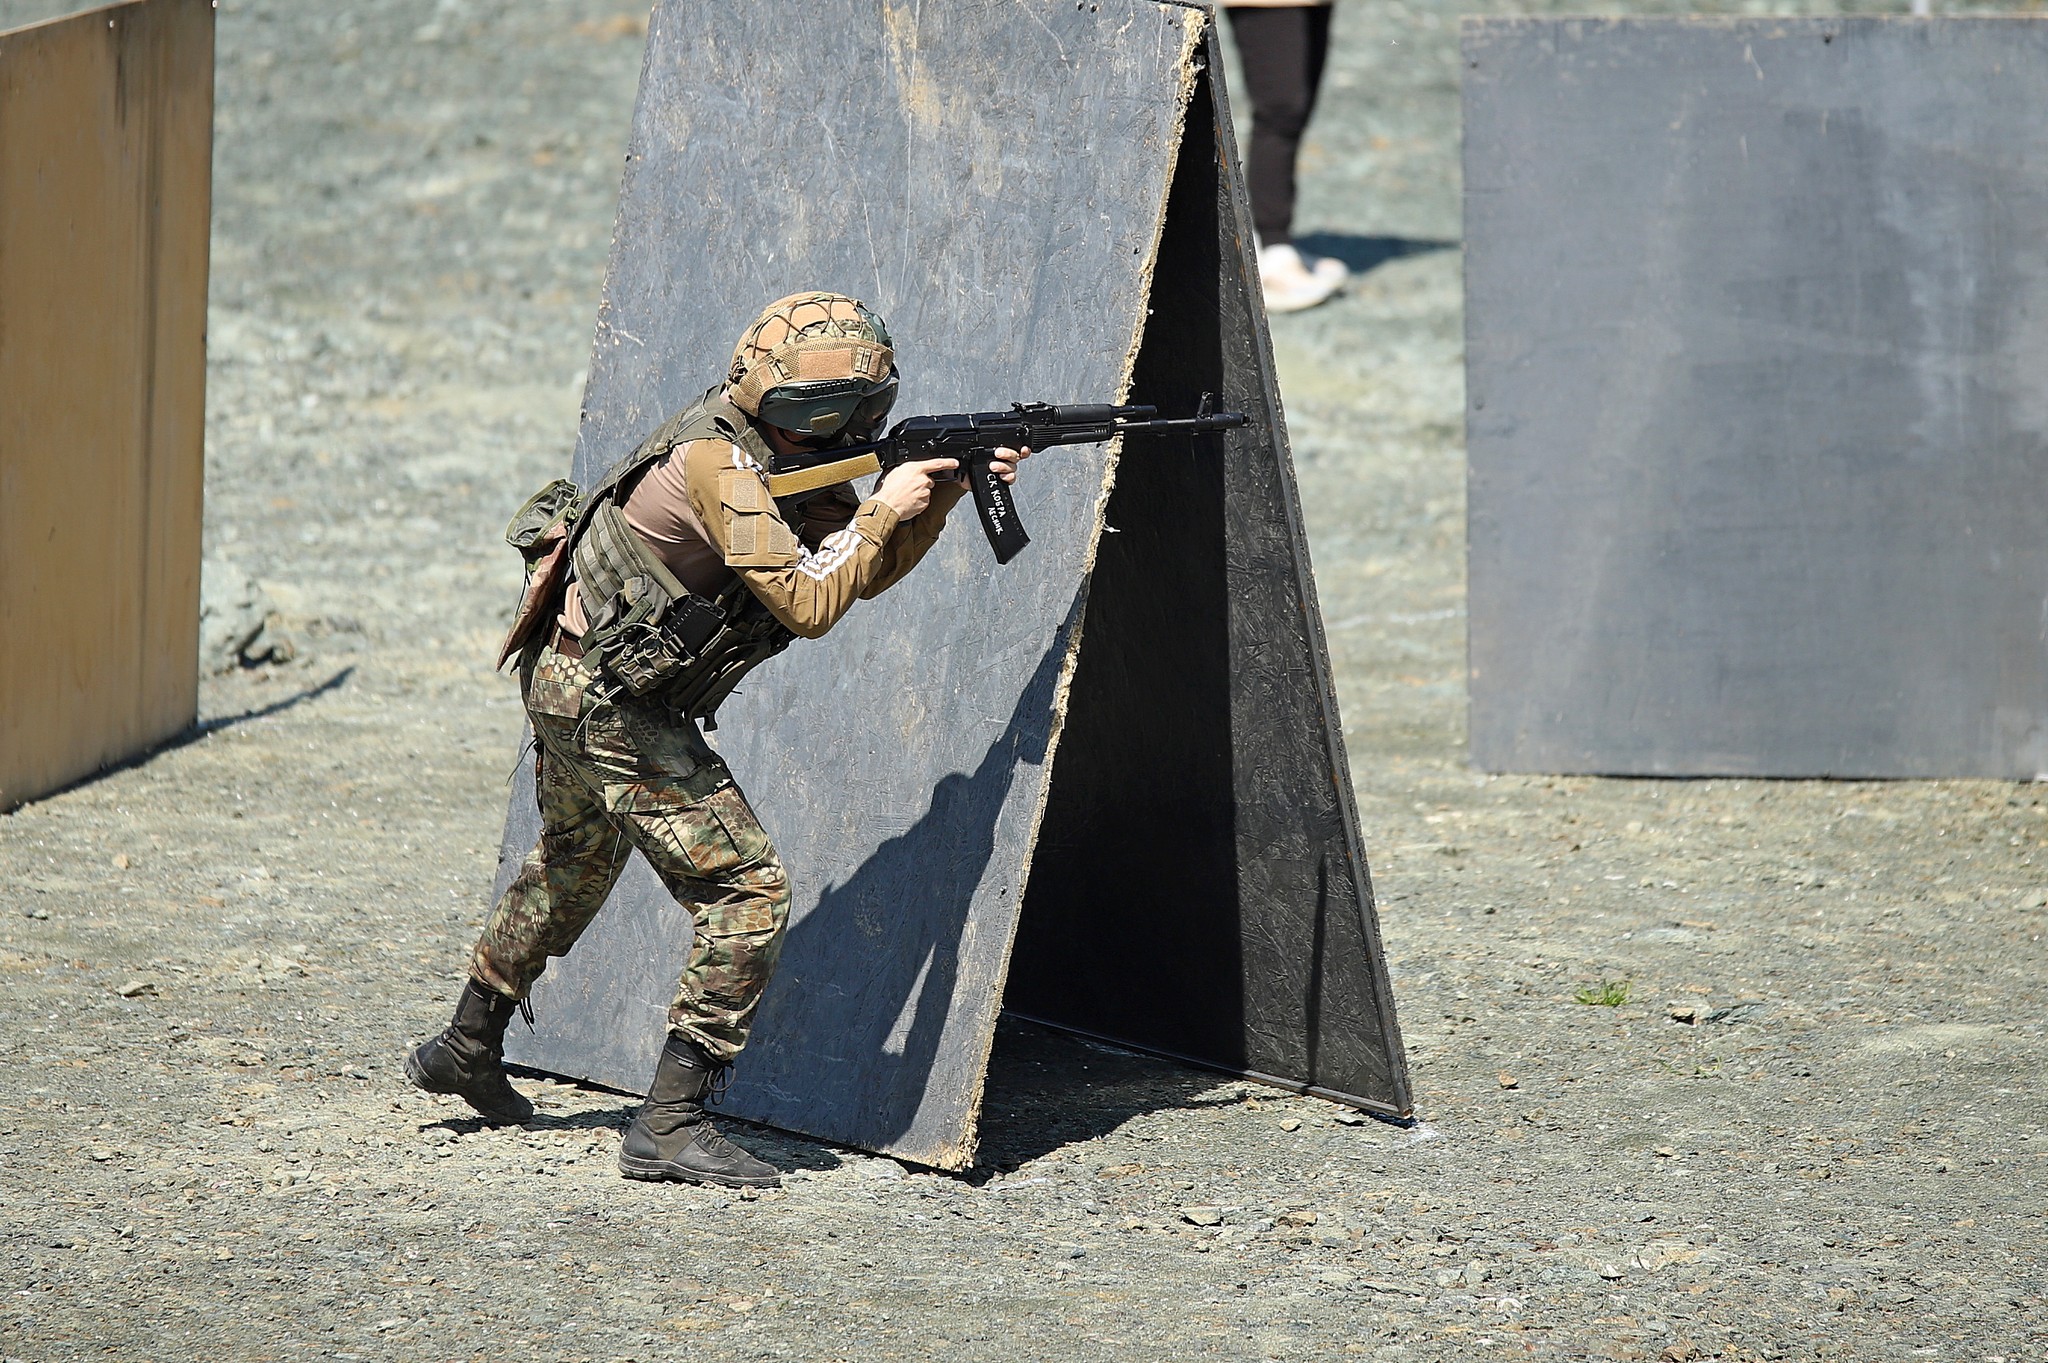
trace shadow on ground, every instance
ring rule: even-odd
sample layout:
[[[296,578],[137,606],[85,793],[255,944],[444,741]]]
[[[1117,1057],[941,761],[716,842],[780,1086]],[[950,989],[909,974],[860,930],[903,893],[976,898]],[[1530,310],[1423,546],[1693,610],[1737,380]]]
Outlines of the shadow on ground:
[[[161,742],[127,757],[111,762],[64,785],[35,797],[35,801],[48,801],[67,795],[116,775],[141,767],[163,756],[201,741],[216,733],[250,721],[272,717],[338,690],[350,680],[356,669],[350,665],[339,670],[323,682],[312,685],[265,705],[210,719],[200,720]]]
[[[1233,1106],[1242,1099],[1215,1091],[1230,1078],[1092,1041],[1005,1014],[999,1019],[980,1116],[981,1143],[976,1164],[956,1177],[975,1187],[1046,1155],[1111,1134],[1134,1118],[1157,1112]],[[864,1152],[722,1114],[713,1109],[713,1116],[742,1133],[746,1146],[785,1170],[827,1171],[868,1157]],[[620,1105],[560,1114],[542,1108],[526,1126],[533,1131],[606,1130],[623,1133],[641,1100],[599,1084],[570,1080],[521,1065],[506,1066],[515,1080],[554,1083],[592,1094],[617,1095]],[[420,1130],[444,1129],[463,1137],[488,1129],[481,1117],[458,1113],[420,1126]]]
[[[987,1078],[980,1125],[981,1145],[973,1178],[1016,1167],[1067,1146],[1106,1136],[1136,1117],[1163,1110],[1184,1110],[1235,1105],[1240,1099],[1214,1093],[1225,1077],[1091,1041],[1005,1015],[999,1022]]]
[[[1297,247],[1309,255],[1330,257],[1339,260],[1355,275],[1362,275],[1390,261],[1413,255],[1460,248],[1458,241],[1321,232],[1302,235],[1294,240]]]

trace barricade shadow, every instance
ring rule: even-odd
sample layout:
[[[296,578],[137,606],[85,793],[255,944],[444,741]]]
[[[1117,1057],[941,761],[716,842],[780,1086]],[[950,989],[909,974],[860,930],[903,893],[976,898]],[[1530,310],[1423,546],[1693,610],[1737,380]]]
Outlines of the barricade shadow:
[[[949,1076],[948,1088],[972,1088],[954,1071],[981,1062],[973,1046],[943,1045],[962,969],[961,950],[972,904],[995,851],[999,822],[1019,769],[1044,763],[1065,636],[1063,630],[1022,689],[1011,715],[972,773],[951,772],[933,787],[927,810],[903,832],[883,842],[844,882],[828,886],[787,937],[772,1001],[775,1028],[820,1039],[819,1054],[800,1075],[810,1109],[844,1115],[861,1144],[886,1148],[910,1134],[937,1069]],[[986,947],[968,966],[985,971],[996,964]]]
[[[1218,1093],[1219,1087],[1244,1083],[1236,1078],[1082,1038],[1047,1025],[1007,1015],[1000,1022],[990,1062],[981,1120],[982,1148],[971,1180],[991,1177],[1066,1148],[1113,1134],[1129,1121],[1154,1112],[1233,1106],[1243,1100],[1236,1092]]]
[[[801,1075],[813,1110],[846,1114],[860,1144],[886,1148],[911,1135],[928,1091],[942,1078],[941,1094],[975,1089],[961,1069],[983,1064],[978,1048],[944,1035],[963,969],[986,972],[999,966],[987,946],[961,959],[971,906],[994,854],[1000,818],[1020,769],[1044,763],[1065,639],[1063,630],[1024,688],[1003,731],[972,773],[950,773],[934,786],[928,808],[908,829],[884,842],[845,882],[828,887],[790,933],[776,987],[775,1026],[827,1038],[824,1057]],[[1086,1040],[1007,1016],[1000,1020],[979,1122],[983,1146],[969,1180],[979,1180],[1072,1143],[1104,1135],[1146,1111],[1238,1101],[1205,1097],[1228,1078]],[[849,969],[848,952],[870,953]]]
[[[355,667],[351,665],[340,669],[325,681],[305,688],[266,705],[211,719],[198,721],[161,742],[98,768],[61,786],[24,801],[23,805],[39,803],[77,790],[117,774],[140,767],[161,756],[201,741],[215,733],[243,723],[276,715],[339,689],[352,677]]]

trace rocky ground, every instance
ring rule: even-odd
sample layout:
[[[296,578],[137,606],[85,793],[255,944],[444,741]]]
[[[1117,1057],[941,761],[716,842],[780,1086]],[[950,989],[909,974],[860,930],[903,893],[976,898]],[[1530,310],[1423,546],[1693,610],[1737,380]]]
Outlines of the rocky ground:
[[[207,552],[257,580],[276,613],[270,662],[207,681],[200,729],[151,758],[0,818],[0,1038],[4,1359],[1176,1359],[2036,1359],[2048,1343],[2043,988],[2048,787],[1979,782],[1626,781],[1478,776],[1462,760],[1462,478],[1455,17],[1448,7],[1349,4],[1307,164],[1302,227],[1370,270],[1344,299],[1275,326],[1325,610],[1422,1123],[1410,1129],[1017,1026],[1001,1034],[985,1120],[987,1167],[953,1178],[766,1131],[741,1135],[797,1172],[761,1197],[622,1182],[611,1166],[626,1099],[537,1081],[538,1121],[494,1132],[403,1086],[399,1050],[440,1023],[488,887],[519,711],[487,660],[515,575],[496,537],[511,506],[567,459],[638,60],[639,23],[620,0],[359,0],[347,5],[221,0]],[[54,7],[0,0],[0,23]]]

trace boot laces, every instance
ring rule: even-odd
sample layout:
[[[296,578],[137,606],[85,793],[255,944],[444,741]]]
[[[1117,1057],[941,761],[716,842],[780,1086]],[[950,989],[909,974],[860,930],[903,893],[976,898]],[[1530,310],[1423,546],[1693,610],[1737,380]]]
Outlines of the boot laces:
[[[729,1142],[715,1124],[707,1121],[700,1125],[694,1139],[699,1148],[710,1154],[724,1157],[737,1156],[745,1156],[746,1152]]]
[[[712,1072],[707,1089],[706,1106],[721,1106],[731,1083],[732,1062],[727,1062],[716,1067]]]

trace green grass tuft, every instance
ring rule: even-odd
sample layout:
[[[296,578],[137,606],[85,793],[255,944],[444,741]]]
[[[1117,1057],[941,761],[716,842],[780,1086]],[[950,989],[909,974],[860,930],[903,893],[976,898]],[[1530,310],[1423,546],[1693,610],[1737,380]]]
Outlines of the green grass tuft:
[[[1575,1001],[1583,1005],[1609,1007],[1617,1007],[1628,1002],[1631,992],[1631,982],[1624,980],[1613,980],[1582,987],[1575,994]]]

